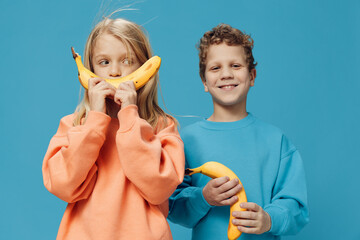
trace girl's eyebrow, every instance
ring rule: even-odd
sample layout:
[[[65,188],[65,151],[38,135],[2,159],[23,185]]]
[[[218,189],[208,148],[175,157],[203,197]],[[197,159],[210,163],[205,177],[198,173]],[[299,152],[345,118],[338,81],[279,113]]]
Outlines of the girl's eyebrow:
[[[104,54],[100,54],[98,55],[94,55],[94,58],[99,58],[108,57],[108,56]]]
[[[94,54],[94,59],[101,58],[110,58],[110,57],[109,55],[104,53],[99,53],[101,54]],[[120,55],[120,58],[128,57],[129,56],[133,56],[126,53],[124,53]]]

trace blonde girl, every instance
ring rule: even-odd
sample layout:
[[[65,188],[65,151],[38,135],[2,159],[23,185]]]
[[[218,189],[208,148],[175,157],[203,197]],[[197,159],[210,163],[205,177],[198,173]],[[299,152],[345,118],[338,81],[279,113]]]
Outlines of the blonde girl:
[[[104,240],[127,239],[172,239],[170,229],[166,219],[168,212],[168,198],[183,180],[184,166],[183,144],[178,133],[176,121],[159,107],[157,101],[157,92],[158,74],[142,88],[136,91],[133,82],[122,83],[117,89],[102,79],[123,77],[134,71],[153,55],[148,39],[139,25],[127,20],[106,18],[95,26],[88,38],[84,54],[84,64],[101,78],[89,79],[89,90],[85,91],[83,99],[74,113],[61,119],[58,130],[51,140],[43,162],[43,178],[45,187],[52,193],[68,203],[58,231],[57,239],[100,239]]]

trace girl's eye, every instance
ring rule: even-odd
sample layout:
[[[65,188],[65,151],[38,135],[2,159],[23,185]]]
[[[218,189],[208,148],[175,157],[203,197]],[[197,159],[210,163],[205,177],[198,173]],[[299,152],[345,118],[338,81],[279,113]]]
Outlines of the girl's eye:
[[[98,63],[101,65],[108,65],[109,63],[109,61],[107,60],[102,60]]]
[[[123,61],[123,63],[127,65],[131,65],[133,62],[133,61],[127,58],[126,57]]]

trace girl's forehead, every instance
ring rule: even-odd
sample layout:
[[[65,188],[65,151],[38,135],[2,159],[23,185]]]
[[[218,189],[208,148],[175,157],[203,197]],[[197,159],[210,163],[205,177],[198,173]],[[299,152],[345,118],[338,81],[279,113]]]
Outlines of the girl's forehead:
[[[104,33],[100,35],[99,35],[96,40],[93,46],[93,55],[104,55],[108,54],[117,55],[125,55],[133,53],[131,47],[122,40],[120,38],[108,33]]]

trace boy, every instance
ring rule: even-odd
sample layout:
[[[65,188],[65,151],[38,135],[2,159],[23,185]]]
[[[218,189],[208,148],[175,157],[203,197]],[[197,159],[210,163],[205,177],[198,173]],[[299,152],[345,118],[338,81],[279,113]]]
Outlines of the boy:
[[[243,184],[243,187],[235,180],[230,180],[226,177],[212,179],[200,174],[185,177],[184,181],[170,198],[170,209],[168,218],[173,222],[193,229],[192,234],[192,240],[204,239],[209,240],[227,239],[227,229],[229,218],[229,206],[237,201],[236,194],[244,187],[248,199],[248,203],[241,203],[241,207],[247,209],[244,213],[235,211],[231,214],[236,218],[233,222],[243,234],[238,239],[280,239],[280,235],[295,234],[301,230],[308,221],[307,193],[304,170],[301,158],[296,148],[282,133],[279,129],[261,121],[246,110],[247,93],[254,84],[256,73],[254,58],[252,54],[253,41],[249,36],[226,24],[221,24],[204,34],[199,43],[200,75],[206,91],[212,95],[214,113],[207,119],[197,122],[183,129],[182,136],[185,146],[186,168],[195,168],[209,161],[221,162],[235,172]]]

